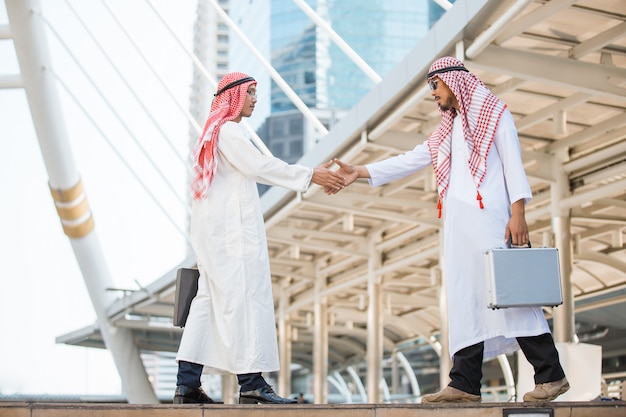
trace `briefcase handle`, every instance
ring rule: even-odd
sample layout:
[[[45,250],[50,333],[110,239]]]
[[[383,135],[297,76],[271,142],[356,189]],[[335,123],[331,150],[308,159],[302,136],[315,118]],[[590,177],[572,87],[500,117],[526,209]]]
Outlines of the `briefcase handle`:
[[[531,244],[530,239],[527,244],[528,245],[513,245],[512,243],[512,239],[510,236],[508,240],[507,239],[506,247],[509,249],[514,248],[531,248]]]

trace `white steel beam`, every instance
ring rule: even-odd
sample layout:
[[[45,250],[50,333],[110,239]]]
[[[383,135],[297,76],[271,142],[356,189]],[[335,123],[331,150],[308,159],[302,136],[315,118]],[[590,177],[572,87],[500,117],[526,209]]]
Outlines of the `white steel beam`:
[[[413,369],[405,355],[401,352],[397,352],[396,355],[407,376],[414,395],[417,397],[421,396],[421,392],[417,378]]]
[[[518,35],[539,22],[543,22],[549,17],[570,6],[580,0],[553,0],[515,20],[507,22],[506,28],[501,31],[495,39],[494,43],[499,45],[511,38]]]
[[[194,68],[201,74],[205,80],[209,82],[214,90],[217,90],[218,83],[205,67],[205,66],[196,54],[187,47],[185,45],[181,38],[177,35],[161,14],[150,1],[146,0],[147,6],[152,10],[181,48],[190,58],[194,64]],[[242,120],[241,123],[249,134],[254,145],[265,155],[273,155],[267,147],[263,141],[258,135],[250,126],[246,120]],[[204,12],[204,7],[200,7],[200,11]],[[203,54],[204,50],[199,53]],[[194,39],[198,39],[197,35]]]
[[[4,24],[0,25],[0,40],[6,40],[11,39],[11,33],[10,26],[7,24]]]
[[[566,138],[554,142],[548,146],[548,151],[553,152],[570,147],[570,148],[591,140],[605,133],[622,127],[626,125],[626,113],[622,113],[598,124],[592,126],[582,131],[569,136]]]
[[[6,89],[23,88],[24,86],[21,75],[19,74],[12,74],[8,75],[0,75],[0,89]]]
[[[497,356],[498,362],[502,370],[503,376],[504,376],[505,384],[510,399],[516,398],[516,386],[515,381],[512,370],[510,364],[506,355],[501,354]]]
[[[471,59],[475,57],[489,44],[493,41],[500,32],[511,25],[511,20],[521,12],[533,0],[518,0],[515,4],[510,7],[497,21],[490,25],[488,29],[481,33],[470,46],[466,49],[465,54],[466,57]]]
[[[189,111],[185,107],[185,106],[177,97],[173,90],[158,72],[144,53],[142,48],[138,44],[122,22],[117,13],[114,12],[107,0],[100,0],[103,5],[134,48],[138,55],[145,63],[148,68],[159,81],[162,86],[179,109],[196,131],[198,135],[202,133],[202,127]]]
[[[570,58],[578,59],[590,53],[592,53],[626,36],[626,21],[606,31],[601,33],[594,37],[571,48],[568,52]]]
[[[618,67],[613,67],[574,60],[563,57],[558,57],[501,47],[489,44],[478,56],[468,62],[474,67],[527,80],[541,82],[595,95],[623,100],[626,95],[626,89],[610,82],[614,80],[621,80],[626,78],[626,70]]]
[[[350,47],[348,43],[343,40],[332,28],[328,22],[322,18],[303,0],[293,0],[298,7],[313,20],[316,25],[329,35],[330,39],[347,55],[350,60],[370,78],[374,82],[378,84],[382,79],[367,63],[365,60]]]
[[[357,388],[358,391],[361,398],[361,402],[363,403],[367,403],[368,401],[368,397],[366,392],[362,381],[355,369],[351,366],[350,365],[347,369],[347,370]]]
[[[447,0],[434,0],[434,2],[447,11],[448,10],[454,5]]]
[[[328,130],[326,128],[286,82],[282,77],[252,43],[225,11],[221,7],[216,0],[208,0],[220,17],[250,50],[263,66],[270,74],[271,77],[297,108],[311,124],[315,127],[317,131],[323,134],[327,134]]]
[[[518,130],[526,129],[551,117],[556,113],[560,111],[564,111],[570,108],[583,103],[590,99],[592,96],[587,93],[575,93],[575,94],[560,100],[535,112],[536,113],[529,114],[520,119],[515,122]]]

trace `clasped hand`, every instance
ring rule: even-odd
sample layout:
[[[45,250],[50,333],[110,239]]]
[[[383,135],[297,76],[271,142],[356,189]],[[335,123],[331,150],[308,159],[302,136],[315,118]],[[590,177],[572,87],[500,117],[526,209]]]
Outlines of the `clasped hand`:
[[[324,187],[324,192],[329,195],[336,194],[356,180],[359,177],[357,171],[353,165],[345,163],[336,158],[314,168],[312,182],[321,186]],[[335,163],[340,167],[337,171],[333,171],[329,168]]]

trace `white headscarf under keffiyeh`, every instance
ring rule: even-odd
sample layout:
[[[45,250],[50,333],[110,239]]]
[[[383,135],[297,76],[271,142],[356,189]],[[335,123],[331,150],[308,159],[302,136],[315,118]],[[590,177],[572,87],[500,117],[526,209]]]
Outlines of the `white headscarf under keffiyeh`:
[[[487,168],[487,156],[494,139],[496,130],[501,116],[506,107],[505,103],[490,92],[488,88],[473,74],[466,69],[462,61],[450,56],[438,59],[431,66],[426,79],[438,77],[448,86],[457,99],[459,106],[458,112],[454,108],[447,110],[439,109],[442,116],[441,124],[430,136],[427,142],[436,176],[439,194],[438,207],[441,211],[441,201],[449,185],[452,129],[454,118],[457,114],[461,117],[465,140],[469,153],[468,164],[476,185],[478,202],[483,209],[482,198],[478,190],[485,176]]]
[[[236,118],[240,115],[245,101],[248,87],[257,82],[251,77],[241,72],[233,72],[222,77],[218,84],[217,91],[211,106],[210,112],[202,132],[192,151],[193,165],[193,176],[191,185],[193,198],[197,200],[205,199],[217,168],[217,162],[215,155],[220,128],[223,124]]]

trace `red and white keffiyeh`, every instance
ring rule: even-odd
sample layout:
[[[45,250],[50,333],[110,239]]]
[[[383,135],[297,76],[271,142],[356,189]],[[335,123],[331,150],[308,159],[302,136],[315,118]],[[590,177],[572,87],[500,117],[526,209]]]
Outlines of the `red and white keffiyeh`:
[[[436,176],[439,194],[438,210],[441,214],[441,201],[449,185],[451,161],[451,143],[453,122],[457,113],[461,117],[465,141],[469,151],[468,165],[475,182],[479,204],[483,208],[482,198],[478,190],[485,176],[487,168],[487,156],[495,137],[495,133],[501,116],[506,107],[505,103],[494,95],[477,77],[466,69],[461,61],[453,57],[447,56],[439,59],[432,64],[429,70],[428,79],[438,77],[448,86],[455,96],[459,104],[458,113],[454,108],[447,110],[439,109],[442,116],[441,124],[430,136],[427,142]]]
[[[215,155],[220,128],[223,124],[236,118],[240,115],[245,101],[248,87],[257,83],[254,79],[243,73],[233,72],[222,77],[218,84],[217,92],[211,106],[210,112],[203,130],[192,151],[193,168],[193,176],[191,186],[193,198],[197,200],[205,199],[217,168],[217,162]]]

